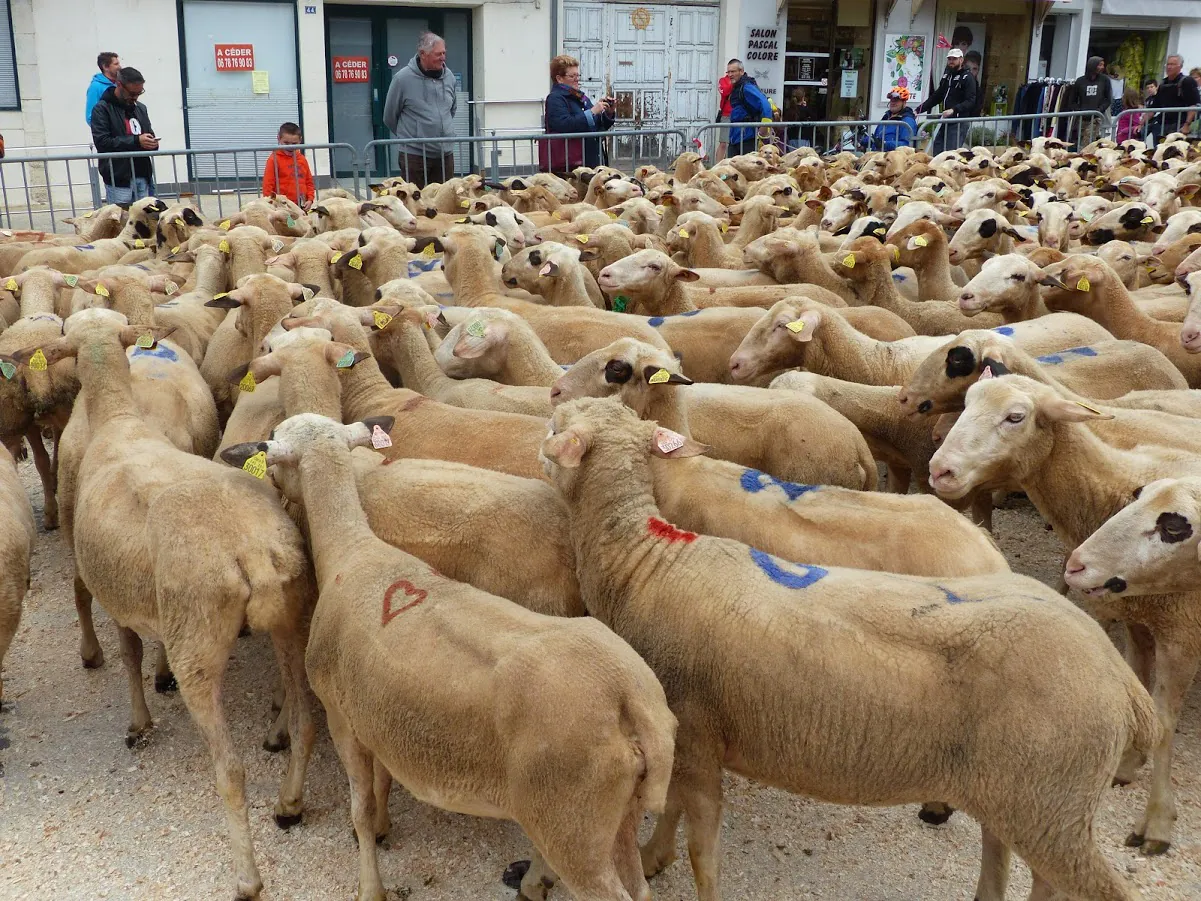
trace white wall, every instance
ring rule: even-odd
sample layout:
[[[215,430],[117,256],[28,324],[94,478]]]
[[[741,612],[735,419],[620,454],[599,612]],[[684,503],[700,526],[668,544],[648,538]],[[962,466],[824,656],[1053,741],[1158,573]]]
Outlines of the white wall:
[[[761,87],[766,88],[765,92],[779,107],[783,108],[783,85],[785,38],[787,23],[787,4],[778,12],[776,0],[744,0],[740,3],[723,0],[718,57],[716,61],[719,68],[713,74],[714,84],[724,74],[726,61],[732,58],[742,59],[747,72],[755,77]],[[746,60],[747,31],[749,27],[779,29],[779,58],[773,62]]]
[[[1175,42],[1169,41],[1169,52],[1179,53],[1185,60],[1185,70],[1201,63],[1201,19],[1179,20],[1179,28],[1175,35]]]
[[[560,0],[530,2],[487,2],[478,6],[472,14],[473,72],[474,99],[492,101],[541,99],[550,89],[549,63],[552,57],[550,45],[550,3]],[[487,105],[476,121],[487,127],[503,129],[524,128],[541,129],[541,103]]]

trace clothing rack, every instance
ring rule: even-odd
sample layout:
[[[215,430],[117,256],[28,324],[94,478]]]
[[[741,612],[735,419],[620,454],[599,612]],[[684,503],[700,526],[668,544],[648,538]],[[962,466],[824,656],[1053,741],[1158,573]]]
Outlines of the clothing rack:
[[[1012,113],[1016,115],[1044,113],[1053,113],[1070,110],[1074,99],[1074,93],[1071,88],[1074,82],[1067,79],[1044,77],[1029,80],[1019,87],[1016,93]],[[1070,120],[1066,119],[1017,120],[1015,132],[1021,141],[1029,141],[1035,137],[1047,137],[1056,136],[1063,140],[1069,140]]]

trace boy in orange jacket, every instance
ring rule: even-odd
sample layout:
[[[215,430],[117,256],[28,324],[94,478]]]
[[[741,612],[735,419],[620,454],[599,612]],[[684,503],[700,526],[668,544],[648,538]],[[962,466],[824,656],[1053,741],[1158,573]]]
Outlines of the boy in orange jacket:
[[[277,140],[281,147],[269,157],[264,174],[262,193],[267,198],[279,193],[291,200],[306,211],[311,207],[315,197],[314,185],[309,165],[302,151],[283,149],[291,145],[302,144],[302,131],[296,123],[286,122],[279,129]]]

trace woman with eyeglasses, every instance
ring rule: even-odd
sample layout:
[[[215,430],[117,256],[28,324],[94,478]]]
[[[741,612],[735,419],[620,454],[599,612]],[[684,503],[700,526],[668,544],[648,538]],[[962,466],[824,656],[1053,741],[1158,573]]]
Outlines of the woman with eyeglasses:
[[[550,73],[554,84],[544,104],[546,134],[576,134],[607,131],[614,125],[614,98],[603,98],[593,103],[580,89],[579,60],[567,55],[559,55],[550,62]],[[540,170],[566,174],[578,166],[596,167],[607,161],[602,140],[582,138],[578,139],[544,139],[539,142],[539,156]]]

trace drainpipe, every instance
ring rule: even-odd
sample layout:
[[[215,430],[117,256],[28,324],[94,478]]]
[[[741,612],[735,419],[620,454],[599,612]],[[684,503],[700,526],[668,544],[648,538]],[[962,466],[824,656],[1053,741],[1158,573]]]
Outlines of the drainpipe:
[[[553,59],[558,53],[558,22],[559,4],[560,0],[550,0],[550,57]]]

